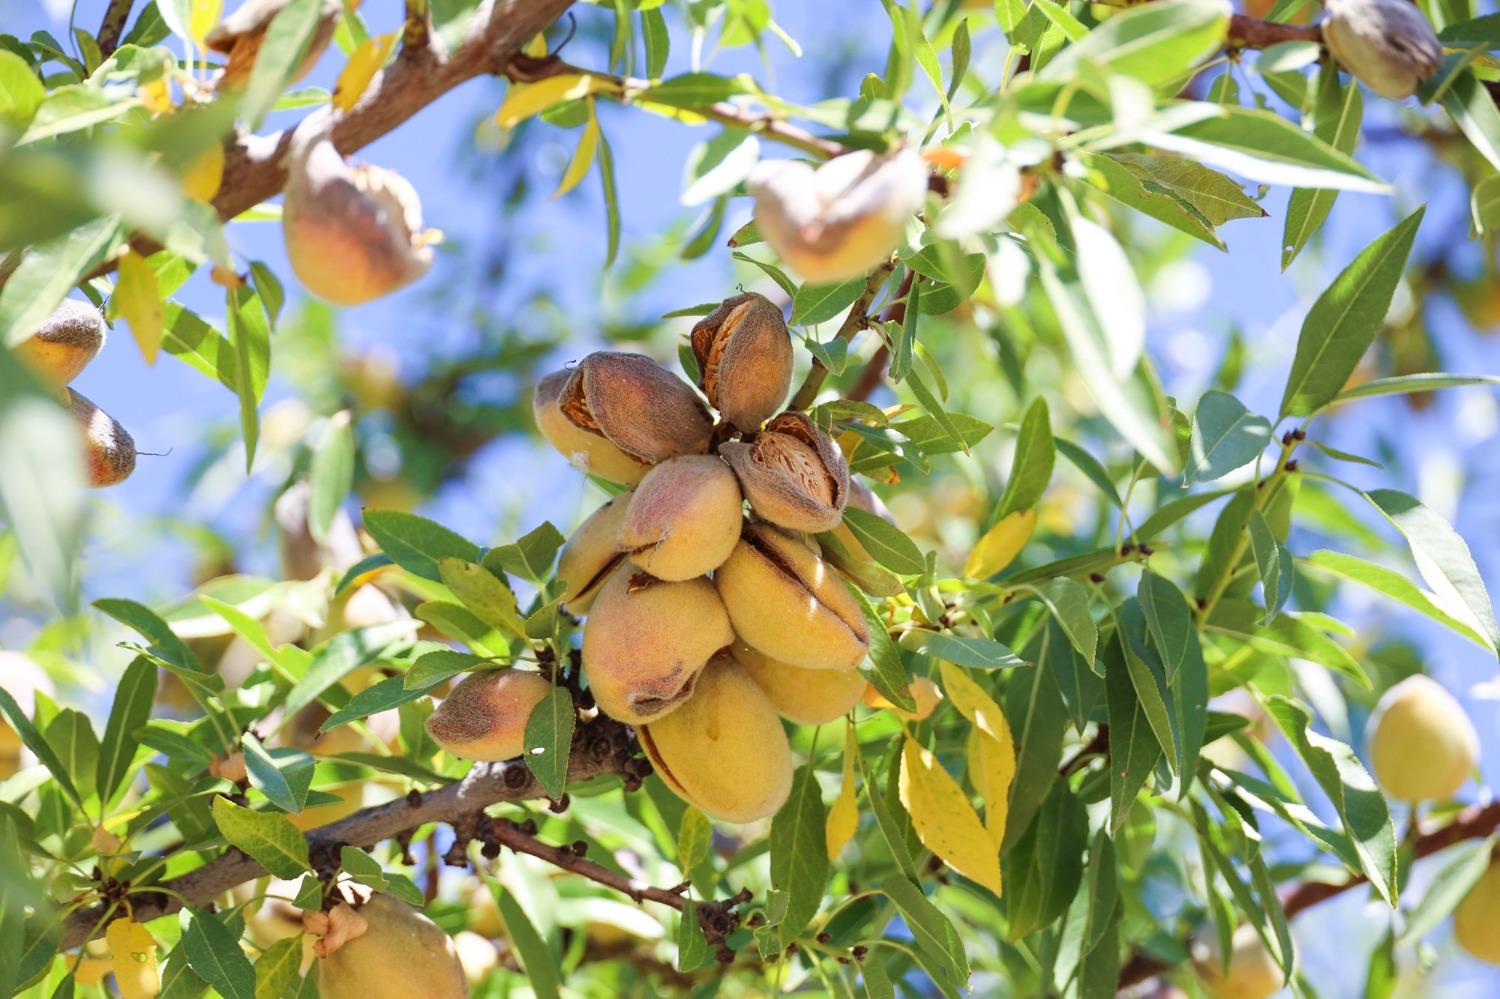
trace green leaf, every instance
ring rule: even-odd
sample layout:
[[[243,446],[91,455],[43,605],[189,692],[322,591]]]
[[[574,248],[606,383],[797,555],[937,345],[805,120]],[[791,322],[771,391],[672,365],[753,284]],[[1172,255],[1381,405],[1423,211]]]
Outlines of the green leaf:
[[[1162,756],[1161,749],[1131,680],[1120,638],[1118,634],[1106,644],[1103,656],[1107,711],[1110,730],[1111,764],[1110,768],[1111,832],[1118,833],[1124,824],[1142,788]]]
[[[1351,156],[1359,137],[1363,116],[1363,99],[1359,85],[1352,80],[1347,86],[1340,86],[1338,69],[1331,61],[1319,69],[1317,100],[1312,117],[1314,135],[1340,152]],[[1335,190],[1298,188],[1292,192],[1287,207],[1282,240],[1281,268],[1285,270],[1325,222],[1337,196]]]
[[[926,569],[926,561],[920,549],[905,534],[882,518],[851,506],[846,508],[843,515],[843,521],[855,538],[878,563],[895,572],[907,575],[922,574]]]
[[[512,544],[495,547],[485,554],[482,564],[498,575],[496,568],[540,583],[546,581],[559,551],[566,539],[550,522],[545,521]]]
[[[1051,478],[1055,462],[1055,446],[1050,427],[1050,417],[1045,399],[1039,395],[1027,408],[1022,417],[1007,483],[993,517],[996,521],[1015,511],[1034,508],[1040,500]]]
[[[454,532],[430,520],[413,514],[397,511],[366,511],[364,525],[381,549],[397,564],[418,576],[437,582],[443,582],[437,560],[446,557],[453,557],[468,562],[477,562],[481,559],[478,547]]]
[[[403,676],[390,676],[352,696],[345,705],[325,720],[319,728],[319,732],[326,732],[352,721],[395,708],[423,697],[433,689],[435,684],[409,689]]]
[[[618,253],[620,238],[620,214],[618,192],[612,150],[602,129],[599,134],[596,153],[606,213],[606,253],[603,269],[607,271],[612,265]]]
[[[442,580],[460,601],[486,624],[518,638],[525,638],[525,629],[520,617],[516,597],[509,587],[489,570],[481,565],[451,557],[442,557],[437,562]]]
[[[62,767],[78,784],[89,785],[95,783],[99,753],[99,742],[88,716],[76,709],[62,709],[48,724],[43,735],[56,754]]]
[[[865,278],[858,278],[839,284],[805,284],[799,287],[793,299],[791,323],[810,325],[829,320],[841,314],[861,296],[866,284]]]
[[[212,804],[212,815],[220,832],[230,844],[241,850],[277,877],[289,880],[299,877],[310,868],[307,841],[285,815],[259,812],[235,804],[222,796],[216,796]],[[200,974],[204,973],[194,965]]]
[[[108,803],[130,770],[139,744],[136,732],[148,722],[157,686],[157,670],[150,660],[137,656],[126,669],[118,684],[100,748],[95,776],[95,785],[101,803]]]
[[[355,453],[355,444],[350,412],[346,410],[338,413],[330,419],[313,457],[309,478],[310,489],[308,523],[311,536],[320,543],[325,542],[330,528],[353,484]]]
[[[310,754],[300,750],[284,747],[269,751],[253,733],[246,732],[240,739],[250,783],[282,811],[292,813],[300,812],[306,806],[314,762]]]
[[[12,134],[24,132],[47,94],[45,87],[32,70],[29,64],[16,53],[6,50],[0,50],[0,123]]]
[[[300,935],[294,935],[277,941],[264,951],[254,965],[255,981],[254,999],[282,999],[298,977],[302,955],[302,939]]]
[[[1009,795],[1005,842],[1007,850],[1027,828],[1058,778],[1058,767],[1068,720],[1068,711],[1053,673],[1055,658],[1050,652],[1051,642],[1063,640],[1058,628],[1043,629],[1036,645],[1036,668],[1011,674],[1005,686],[1002,707],[1013,735],[1016,751],[1015,771]]]
[[[22,710],[11,694],[0,686],[0,715],[4,716],[26,747],[31,750],[52,775],[62,790],[81,811],[82,799],[72,782],[68,773],[44,737]]]
[[[1376,379],[1343,391],[1323,406],[1322,410],[1357,399],[1394,394],[1422,393],[1446,388],[1479,385],[1500,385],[1500,375],[1461,375],[1441,373],[1420,373]]]
[[[15,346],[32,335],[42,324],[82,276],[107,257],[120,237],[120,228],[117,218],[106,217],[93,220],[67,234],[27,249],[0,289],[0,346]]]
[[[900,819],[888,806],[877,782],[873,778],[869,761],[861,754],[859,761],[862,784],[865,790],[871,813],[875,817],[876,825],[898,871],[905,877],[916,881],[919,877],[908,843],[909,822],[904,821],[904,814]]]
[[[1068,577],[1057,577],[1042,586],[1037,593],[1071,644],[1091,667],[1097,653],[1098,631],[1090,609],[1090,591],[1083,583]]]
[[[777,926],[783,946],[797,939],[818,910],[827,884],[829,864],[825,842],[826,813],[813,765],[800,767],[794,779],[790,796],[773,818],[770,833],[770,870],[772,887],[786,896],[785,909]]]
[[[188,966],[226,999],[255,999],[256,975],[253,967],[241,948],[238,939],[212,914],[203,909],[187,908],[181,912],[182,942]]]
[[[1150,633],[1152,643],[1163,663],[1169,685],[1173,684],[1181,667],[1188,657],[1190,644],[1194,642],[1194,625],[1192,611],[1185,596],[1171,580],[1146,569],[1141,575],[1137,589],[1137,599]]]
[[[1390,307],[1425,208],[1416,211],[1364,249],[1319,298],[1305,318],[1279,413],[1283,416],[1308,416],[1338,395],[1378,332]]]
[[[1029,665],[1002,643],[991,639],[918,630],[911,630],[903,634],[900,643],[901,647],[913,652],[948,661],[957,665],[980,669],[999,669],[1019,667]]]
[[[554,799],[560,798],[567,783],[570,750],[576,719],[576,712],[571,692],[555,685],[535,706],[528,717],[524,732],[527,766],[541,783],[549,796]]]
[[[186,643],[174,633],[165,621],[144,605],[131,600],[115,598],[105,598],[94,601],[93,607],[138,632],[151,643],[151,649],[165,661],[177,667],[196,672],[203,672],[196,657]]]
[[[1414,610],[1460,634],[1489,651],[1495,651],[1490,643],[1471,627],[1444,611],[1428,593],[1401,574],[1391,569],[1348,554],[1320,549],[1300,561],[1302,566],[1359,584],[1390,598]]]
[[[1024,834],[1004,853],[1004,879],[1006,890],[1007,931],[1013,941],[1061,918],[1077,891],[1082,879],[1082,857],[1088,841],[1088,820],[1084,804],[1064,782],[1057,782]]]
[[[1118,202],[1219,249],[1226,248],[1215,231],[1213,222],[1199,211],[1194,205],[1173,193],[1170,189],[1126,167],[1114,157],[1079,151],[1077,158],[1087,171],[1086,178],[1090,184]],[[1167,160],[1167,157],[1141,157],[1152,160]],[[1228,178],[1215,174],[1231,186]]]
[[[1102,337],[1086,304],[1079,297],[1074,284],[1065,284],[1051,264],[1043,257],[1040,262],[1040,276],[1043,289],[1056,315],[1078,374],[1101,411],[1120,434],[1148,461],[1166,475],[1177,471],[1175,453],[1159,420],[1154,395],[1136,374],[1125,380],[1117,379],[1111,369]]]
[[[478,656],[449,649],[439,649],[420,655],[404,675],[403,680],[407,689],[428,689],[458,674],[485,668],[491,665],[488,660]]]
[[[1292,556],[1283,543],[1278,540],[1265,518],[1259,511],[1254,511],[1249,519],[1248,528],[1252,551],[1263,586],[1266,609],[1265,621],[1273,620],[1291,595],[1294,579],[1294,568]]]
[[[1229,13],[1228,5],[1217,0],[1160,0],[1151,4],[1129,8],[1110,17],[1077,42],[1063,48],[1039,74],[1039,79],[1072,81],[1086,64],[1094,64],[1111,72],[1133,76],[1152,86],[1176,80],[1208,54],[1224,46]]]
[[[1395,832],[1383,796],[1353,750],[1349,746],[1310,730],[1311,714],[1304,706],[1279,695],[1272,695],[1267,702],[1268,710],[1290,743],[1334,805],[1360,862],[1360,867],[1384,900],[1394,907],[1397,897],[1397,849]]]
[[[707,965],[711,958],[710,950],[699,919],[696,905],[690,898],[685,904],[680,918],[676,940],[678,950],[677,969],[684,973],[692,972]]]
[[[1489,596],[1467,545],[1462,538],[1443,518],[1411,496],[1395,490],[1371,490],[1366,496],[1406,538],[1421,576],[1448,612],[1464,617],[1466,623],[1488,638],[1492,648],[1500,647],[1500,632]]]
[[[964,987],[970,972],[965,948],[957,929],[943,912],[933,905],[916,885],[904,878],[894,877],[883,883],[879,888],[895,905],[911,934],[925,968],[946,995],[956,995],[967,991]]]
[[[1212,116],[1181,125],[1168,132],[1152,132],[1138,137],[1145,143],[1260,182],[1309,188],[1332,188],[1369,193],[1386,193],[1389,189],[1358,162],[1268,110],[1214,104]]]
[[[338,634],[314,650],[312,662],[303,676],[288,693],[282,709],[290,717],[311,704],[351,672],[375,661],[396,645],[409,640],[411,625],[409,621],[398,621],[359,628]]]
[[[1236,219],[1265,217],[1267,213],[1258,202],[1246,195],[1239,184],[1228,177],[1189,158],[1136,153],[1111,153],[1111,157],[1133,173],[1185,204],[1214,227]]]
[[[1452,82],[1441,98],[1442,105],[1473,146],[1495,169],[1500,170],[1500,113],[1484,83],[1478,78],[1470,67],[1462,71]]]
[[[645,48],[647,79],[658,80],[666,64],[670,49],[670,36],[664,16],[659,9],[646,9],[641,11],[642,34]]]
[[[1211,390],[1202,396],[1193,417],[1190,462],[1184,477],[1184,484],[1215,479],[1247,464],[1260,455],[1272,439],[1272,427],[1267,419],[1250,413],[1239,400],[1229,393]]]
[[[278,9],[265,30],[240,107],[241,114],[253,129],[258,129],[302,64],[318,28],[324,6],[321,0],[289,0]]]
[[[537,999],[560,999],[559,963],[514,896],[497,882],[492,882],[490,887],[495,896],[502,919],[506,936],[518,954],[530,987]]]
[[[226,301],[226,326],[228,338],[234,349],[235,389],[239,399],[242,435],[246,451],[246,473],[252,468],[259,433],[258,405],[268,381],[270,365],[270,332],[263,306],[248,285],[228,290]]]
[[[915,702],[909,690],[909,678],[901,657],[900,647],[891,639],[885,622],[866,598],[855,586],[845,584],[859,605],[870,633],[870,646],[868,654],[858,667],[862,675],[888,700],[897,706],[909,711],[915,711]]]
[[[747,77],[726,77],[710,73],[692,72],[672,77],[650,88],[638,95],[637,99],[680,108],[691,109],[715,103],[737,95],[752,92],[754,86]]]
[[[1450,848],[1448,860],[1429,885],[1420,901],[1407,912],[1404,926],[1395,944],[1402,949],[1415,943],[1445,920],[1487,871],[1498,837],[1492,834],[1483,841],[1463,844]]]

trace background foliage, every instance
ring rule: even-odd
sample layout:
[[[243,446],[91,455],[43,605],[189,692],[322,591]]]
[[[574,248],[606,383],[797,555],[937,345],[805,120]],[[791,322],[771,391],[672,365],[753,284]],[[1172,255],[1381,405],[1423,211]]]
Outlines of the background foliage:
[[[0,39],[7,146],[0,169],[0,247],[9,253],[0,316],[7,341],[24,336],[76,282],[101,302],[120,289],[104,265],[135,232],[164,298],[160,361],[129,321],[82,384],[154,451],[115,503],[76,492],[63,422],[0,352],[4,600],[0,640],[42,662],[58,688],[27,720],[0,700],[32,755],[1,787],[7,988],[48,996],[72,982],[54,930],[73,908],[84,934],[123,896],[153,912],[173,897],[140,889],[244,852],[280,878],[334,870],[421,900],[444,927],[497,938],[503,962],[483,988],[650,994],[711,988],[715,949],[669,906],[636,902],[527,848],[583,841],[602,868],[763,922],[731,931],[730,993],[786,990],[1109,994],[1118,980],[1164,972],[1193,990],[1187,942],[1250,920],[1289,962],[1297,950],[1306,994],[1404,994],[1421,975],[1449,994],[1472,972],[1440,930],[1497,816],[1442,805],[1427,832],[1459,821],[1472,839],[1410,870],[1405,811],[1363,793],[1362,719],[1382,688],[1418,669],[1465,689],[1490,676],[1497,633],[1481,580],[1494,549],[1456,541],[1495,536],[1494,389],[1433,390],[1494,371],[1494,214],[1500,123],[1487,89],[1496,20],[1457,1],[1424,7],[1451,47],[1443,71],[1406,107],[1366,97],[1297,37],[1227,58],[1228,11],[1210,3],[1164,0],[1128,11],[1033,3],[847,6],[850,29],[830,32],[823,16],[753,3],[579,5],[546,39],[568,63],[594,71],[588,103],[541,83],[477,82],[416,116],[367,155],[409,173],[448,241],[430,278],[382,304],[340,314],[300,295],[282,261],[269,190],[230,169],[215,206],[251,212],[229,225],[181,191],[180,171],[240,120],[283,128],[322,104],[367,33],[401,30],[395,8],[347,15],[311,86],[167,115],[155,102],[194,30],[192,5],[136,10],[113,59],[52,23]],[[818,412],[891,505],[901,530],[876,545],[909,596],[884,605],[897,640],[871,667],[937,679],[949,702],[909,731],[960,782],[984,819],[1006,812],[1001,896],[931,857],[894,787],[903,726],[885,711],[797,735],[798,790],[769,829],[712,829],[659,785],[611,772],[569,787],[569,808],[505,804],[498,860],[468,844],[483,882],[441,864],[456,836],[441,790],[466,772],[421,735],[426,685],[473,663],[442,659],[437,640],[502,657],[569,643],[566,630],[491,631],[494,608],[449,589],[434,558],[492,553],[527,615],[546,612],[551,555],[564,532],[601,499],[531,435],[527,389],[537,375],[604,342],[674,360],[691,319],[740,283],[787,301],[802,372],[818,357],[835,386]],[[754,159],[884,144],[899,137],[968,154],[870,303],[874,333],[842,322],[863,287],[798,289],[742,228],[749,210],[738,186]],[[283,954],[251,927],[265,886],[242,858],[239,879],[200,885],[187,912],[150,921],[171,993],[277,994]],[[314,534],[359,509],[381,587],[424,620],[346,629],[337,621],[345,563],[296,580],[278,562],[273,497],[305,478],[315,498]],[[370,806],[418,788],[433,810],[408,841],[384,827],[357,850],[295,832],[350,787]],[[1003,707],[1015,747],[1015,778],[1003,802],[986,795],[964,693],[972,684]],[[319,701],[355,732],[340,749],[280,722]],[[856,785],[857,832],[830,862],[822,821]],[[1294,931],[1339,906],[1380,915],[1355,967],[1350,919]],[[455,45],[475,11],[434,3],[435,34]],[[239,747],[250,771],[238,789],[209,766]],[[1291,923],[1325,885],[1370,880]],[[395,705],[396,732],[374,733],[355,718]],[[670,81],[621,104],[619,76]],[[383,679],[351,700],[339,679],[375,668]],[[494,888],[503,932],[469,894],[480,883]],[[207,272],[216,261],[250,279],[227,293]],[[886,381],[862,376],[878,351],[893,358]],[[1309,13],[1287,2],[1259,14],[1280,23]]]

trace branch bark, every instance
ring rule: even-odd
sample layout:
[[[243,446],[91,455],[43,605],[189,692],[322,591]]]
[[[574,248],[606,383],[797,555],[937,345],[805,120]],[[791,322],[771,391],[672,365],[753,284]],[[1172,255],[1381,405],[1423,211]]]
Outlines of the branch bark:
[[[1429,856],[1457,843],[1486,836],[1500,828],[1500,801],[1481,807],[1471,807],[1449,824],[1418,837],[1413,847],[1413,858],[1420,859]],[[1368,883],[1368,878],[1361,874],[1337,883],[1309,882],[1300,883],[1283,895],[1281,904],[1287,918],[1291,918],[1322,902]],[[1141,952],[1136,952],[1122,965],[1117,987],[1122,990],[1146,981],[1169,970],[1169,965]]]
[[[133,0],[110,0],[96,38],[101,54],[106,58],[113,54],[118,47],[127,20],[133,4]]]
[[[306,836],[315,865],[320,858],[336,858],[342,845],[369,847],[384,840],[400,837],[430,823],[468,822],[491,805],[547,798],[544,789],[520,758],[496,763],[477,763],[463,779],[426,793],[416,792],[403,798],[361,810],[341,820],[313,830]],[[178,911],[183,905],[203,906],[235,886],[268,874],[259,863],[234,848],[194,870],[158,885],[132,886],[131,905],[135,920],[142,922]],[[569,784],[607,775],[638,781],[646,769],[634,737],[626,727],[602,716],[579,727],[569,763]],[[77,947],[102,927],[106,909],[97,905],[73,914],[66,922],[61,949]],[[161,887],[174,894],[162,894]]]

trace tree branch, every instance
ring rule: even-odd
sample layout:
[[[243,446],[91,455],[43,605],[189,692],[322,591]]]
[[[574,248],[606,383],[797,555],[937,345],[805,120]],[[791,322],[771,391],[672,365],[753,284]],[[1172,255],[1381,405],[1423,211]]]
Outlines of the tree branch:
[[[133,0],[110,0],[96,38],[102,56],[106,58],[113,54],[118,47],[127,20],[133,4]]]
[[[1263,20],[1235,13],[1231,17],[1227,38],[1226,48],[1230,50],[1251,49],[1263,49],[1275,44],[1291,41],[1309,41],[1322,43],[1321,28],[1317,25],[1298,25]]]
[[[1481,807],[1477,806],[1467,809],[1448,825],[1418,837],[1413,847],[1413,859],[1421,859],[1460,842],[1487,836],[1500,827],[1500,801]],[[1290,889],[1282,898],[1282,908],[1287,918],[1291,918],[1322,902],[1368,883],[1368,878],[1361,873],[1337,883],[1303,882]],[[1145,981],[1169,970],[1171,966],[1137,950],[1122,966],[1117,987],[1122,990]]]
[[[363,95],[356,106],[334,120],[332,139],[339,151],[347,155],[380,138],[454,87],[478,76],[500,74],[527,41],[556,21],[573,0],[488,0],[475,15],[469,36],[448,55],[440,54],[430,42],[420,49],[403,50],[403,57],[384,70]],[[275,195],[286,184],[284,161],[290,147],[291,129],[265,135],[243,135],[228,149],[222,186],[213,203],[221,219],[228,220]],[[323,108],[313,115],[333,115],[332,108]]]
[[[869,326],[868,309],[881,287],[894,270],[897,263],[893,257],[870,273],[864,290],[852,305],[843,323],[834,337],[838,340],[848,341]],[[788,409],[805,410],[815,399],[829,372],[825,365],[815,357],[808,374],[788,405]]]
[[[428,0],[405,0],[405,22],[402,45],[404,54],[423,51],[429,47],[431,26]]]
[[[343,845],[370,847],[381,841],[402,836],[432,822],[469,823],[486,808],[495,804],[547,798],[544,789],[520,758],[496,763],[477,763],[463,779],[428,792],[414,792],[401,799],[360,810],[346,818],[311,831],[306,837],[314,864],[329,857],[335,861]],[[237,885],[267,875],[262,865],[234,848],[194,870],[158,885],[131,885],[130,901],[135,920],[143,922],[178,911],[184,903],[201,907]],[[568,764],[570,784],[613,774],[633,783],[649,772],[633,735],[627,727],[601,716],[578,727]],[[106,907],[96,906],[72,914],[65,926],[61,949],[75,948],[102,927]],[[163,887],[175,894],[162,894]]]

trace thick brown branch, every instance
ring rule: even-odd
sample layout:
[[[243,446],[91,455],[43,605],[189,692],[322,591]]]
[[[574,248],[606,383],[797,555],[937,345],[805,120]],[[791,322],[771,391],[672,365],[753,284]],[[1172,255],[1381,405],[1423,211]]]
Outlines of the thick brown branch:
[[[475,16],[470,34],[449,56],[438,53],[430,46],[403,52],[403,57],[384,70],[352,109],[335,120],[332,137],[340,152],[348,154],[370,144],[458,85],[481,75],[499,74],[529,39],[552,24],[570,4],[572,0],[489,0]],[[285,184],[284,160],[290,146],[291,134],[288,130],[264,136],[241,136],[228,151],[222,187],[214,203],[220,217],[227,220],[275,195]],[[326,108],[314,114],[332,114]]]
[[[495,763],[479,763],[460,781],[356,812],[346,818],[309,832],[307,838],[312,858],[336,858],[343,844],[366,848],[436,822],[472,822],[474,816],[493,804],[547,798],[543,788],[521,759]],[[175,912],[183,906],[179,896],[194,906],[204,905],[237,885],[267,875],[263,866],[238,850],[232,849],[205,865],[157,886],[175,893],[167,896],[147,885],[138,886],[130,897],[135,920],[142,922]],[[629,781],[639,780],[643,767],[634,738],[625,726],[601,717],[582,726],[575,737],[569,768],[570,784],[605,775],[618,775]],[[103,910],[96,907],[76,912],[67,923],[61,945],[65,950],[80,945],[99,925]]]
[[[1493,803],[1486,806],[1467,809],[1452,822],[1438,829],[1418,837],[1413,848],[1414,859],[1420,859],[1429,856],[1457,843],[1487,836],[1500,827],[1500,803]],[[1368,883],[1368,878],[1361,874],[1336,883],[1306,882],[1297,885],[1282,896],[1282,907],[1285,914],[1289,919],[1324,901]],[[1122,966],[1118,982],[1121,990],[1145,981],[1168,970],[1169,966],[1143,953],[1137,952]]]

